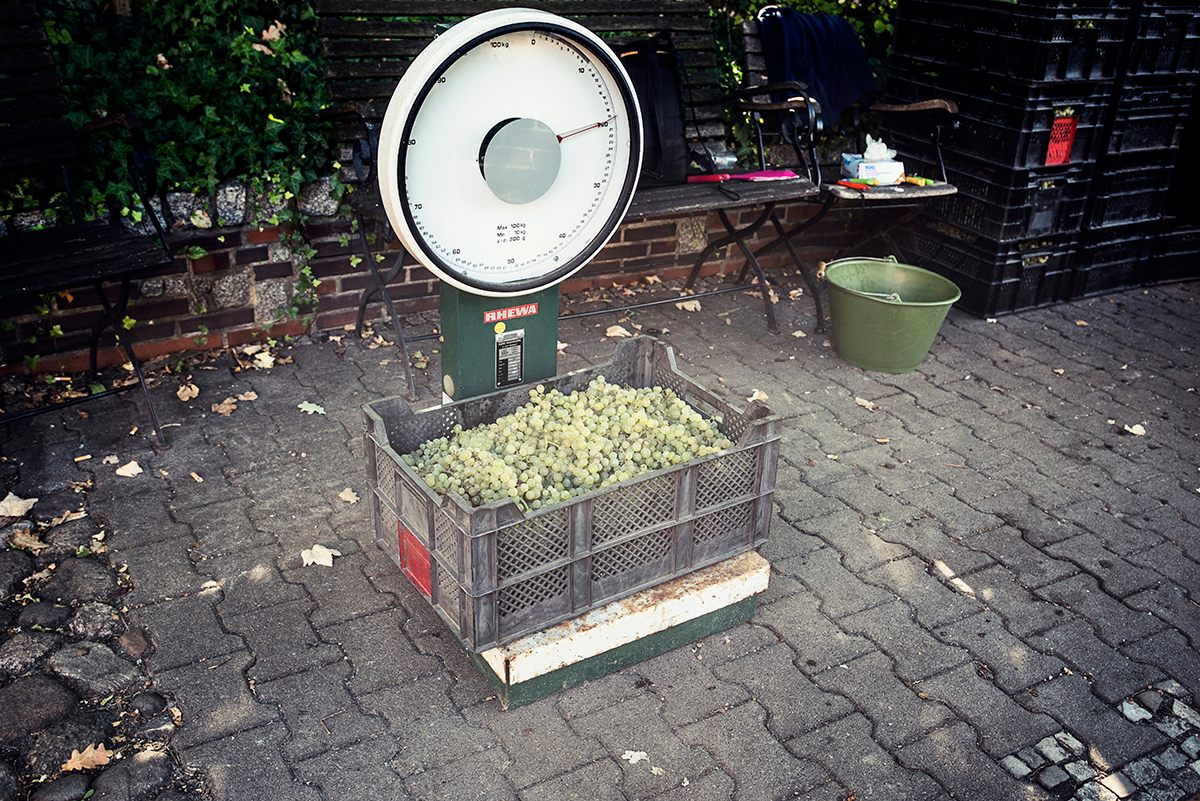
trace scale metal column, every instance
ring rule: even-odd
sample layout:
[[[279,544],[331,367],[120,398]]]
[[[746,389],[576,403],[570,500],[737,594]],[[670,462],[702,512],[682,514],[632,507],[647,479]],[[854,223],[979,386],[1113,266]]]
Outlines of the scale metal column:
[[[553,376],[556,372],[560,283],[584,267],[612,237],[630,205],[641,166],[642,128],[637,96],[617,57],[597,36],[575,22],[542,11],[503,8],[473,16],[446,30],[415,58],[400,80],[387,109],[380,136],[379,179],[383,202],[392,226],[406,250],[440,279],[442,390],[453,402]],[[571,628],[580,618],[473,657],[506,706],[518,705],[636,662],[744,620],[753,612],[755,594],[765,589],[770,567],[756,554],[745,554],[734,571],[705,569],[673,581],[683,582],[671,603],[629,598],[588,613],[584,628]]]

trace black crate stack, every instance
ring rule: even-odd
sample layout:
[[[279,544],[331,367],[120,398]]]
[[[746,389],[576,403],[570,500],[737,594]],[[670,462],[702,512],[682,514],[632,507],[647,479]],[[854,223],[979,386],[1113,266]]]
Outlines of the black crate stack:
[[[903,0],[897,10],[895,36],[888,74],[888,95],[902,102],[944,97],[959,104],[959,128],[943,146],[947,177],[960,193],[932,204],[929,213],[901,236],[913,260],[952,278],[964,292],[960,307],[980,315],[997,315],[1166,277],[1150,257],[1165,226],[1167,197],[1192,103],[1200,53],[1195,6],[1031,0],[1015,3],[998,0]],[[920,129],[901,124],[885,131],[885,138],[901,153],[909,172],[935,178],[940,170],[928,161],[931,146]],[[1176,248],[1196,245],[1195,235]]]

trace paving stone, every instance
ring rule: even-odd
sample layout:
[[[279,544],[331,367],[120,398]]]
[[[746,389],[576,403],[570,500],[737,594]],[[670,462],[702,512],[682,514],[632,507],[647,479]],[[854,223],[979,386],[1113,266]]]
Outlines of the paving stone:
[[[611,756],[620,757],[627,751],[645,751],[648,758],[635,764],[623,759],[617,760],[621,775],[620,786],[629,797],[645,798],[656,796],[678,784],[685,778],[708,770],[714,764],[705,750],[683,744],[658,713],[658,702],[653,696],[643,695],[622,702],[608,709],[571,721],[571,728],[582,735],[596,738]]]
[[[70,607],[45,601],[38,601],[27,605],[22,608],[16,622],[21,628],[28,629],[35,627],[52,630],[57,630],[64,626],[70,618],[72,614]]]
[[[750,698],[750,694],[742,685],[718,678],[697,657],[703,655],[689,647],[683,647],[646,661],[636,667],[636,672],[651,683],[650,688],[662,703],[661,715],[673,726],[683,725],[725,710]]]
[[[459,798],[469,801],[514,801],[518,796],[503,775],[511,761],[501,748],[492,748],[475,754],[471,754],[442,767],[415,774],[405,781],[405,785],[412,798],[422,801],[438,801],[442,799]]]
[[[441,766],[470,754],[494,747],[497,743],[496,735],[477,720],[464,720],[463,714],[452,705],[447,694],[447,679],[441,675],[416,679],[358,698],[360,706],[366,713],[380,715],[385,721],[399,750],[389,766],[403,777]],[[478,712],[482,716],[487,709],[494,712],[495,707],[485,705]]]
[[[984,551],[1018,576],[1026,587],[1038,587],[1065,577],[1075,572],[1076,566],[1064,560],[1054,558],[1046,552],[1033,546],[1022,538],[1020,528],[1008,525],[974,535],[969,540],[971,547]]]
[[[1119,798],[1125,798],[1131,795],[1137,788],[1123,772],[1117,771],[1106,776],[1098,781],[1100,784],[1114,794]]]
[[[1105,771],[1112,771],[1131,760],[1145,755],[1165,744],[1165,738],[1150,726],[1131,724],[1093,694],[1087,681],[1078,675],[1063,675],[1038,687],[1038,696],[1024,696],[1021,702],[1029,708],[1068,722],[1072,731],[1089,746],[1089,755],[1093,764]]]
[[[852,510],[844,509],[829,515],[795,524],[803,531],[816,536],[839,551],[845,561],[845,566],[850,570],[856,572],[872,568],[891,560],[912,555],[907,548],[886,541],[869,531],[860,514]]]
[[[1176,739],[1185,736],[1190,730],[1189,726],[1182,720],[1172,717],[1163,717],[1151,721],[1151,725],[1157,729],[1170,739]]]
[[[1055,739],[1074,756],[1081,756],[1085,754],[1087,750],[1085,744],[1068,732],[1064,731],[1055,734]]]
[[[523,801],[607,801],[624,801],[625,796],[619,789],[619,770],[611,759],[606,759],[571,771],[522,791],[521,796]]]
[[[218,619],[214,607],[220,596],[214,592],[207,592],[193,597],[176,599],[135,610],[132,614],[134,621],[147,629],[155,644],[154,667],[158,672],[195,664],[203,660],[220,658],[246,648],[242,638],[227,632]]]
[[[1055,790],[1061,787],[1065,787],[1071,780],[1067,772],[1060,765],[1054,764],[1041,769],[1038,773],[1037,780],[1042,786],[1050,790]]]
[[[1006,769],[1015,779],[1023,779],[1031,774],[1031,768],[1015,756],[1011,755],[1003,757],[1000,761],[1000,765]]]
[[[90,640],[104,640],[118,635],[124,628],[124,624],[121,620],[119,613],[111,606],[96,602],[88,602],[78,608],[70,622],[68,629],[72,635]]]
[[[91,783],[91,779],[88,775],[80,773],[67,773],[56,779],[42,784],[30,795],[30,801],[80,801],[87,792]],[[13,801],[18,797],[14,793],[12,797]],[[0,798],[4,797],[0,792]]]
[[[1185,791],[1173,782],[1163,777],[1151,785],[1141,789],[1142,794],[1147,801],[1179,801],[1185,796]]]
[[[963,647],[990,668],[997,684],[1008,693],[1015,693],[1059,673],[1063,667],[1061,662],[1032,649],[1005,629],[996,616],[990,613],[983,613],[964,620],[934,629],[934,635],[944,642]]]
[[[34,560],[21,550],[2,550],[0,554],[0,597],[7,598],[20,592],[25,579],[35,571]],[[5,543],[7,538],[0,538],[0,543]]]
[[[115,694],[144,680],[134,664],[113,652],[107,645],[89,641],[66,644],[53,653],[47,661],[48,668],[66,684],[85,696],[100,697]]]
[[[1135,723],[1150,720],[1152,716],[1151,712],[1146,709],[1136,702],[1131,700],[1125,700],[1120,705],[1120,712],[1129,720]]]
[[[1181,749],[1191,758],[1195,758],[1200,757],[1200,735],[1193,734],[1180,744]]]
[[[0,688],[0,745],[7,744],[39,731],[70,713],[75,705],[78,696],[49,677],[39,674],[20,678]]]
[[[911,683],[948,669],[969,659],[969,655],[965,650],[946,645],[938,641],[909,617],[909,609],[904,605],[896,602],[845,618],[840,624],[848,633],[866,635],[874,642],[894,661],[896,673],[904,680]]]
[[[95,558],[71,558],[62,562],[47,581],[36,593],[41,599],[74,605],[89,601],[110,601],[119,595],[115,575]]]
[[[891,661],[881,653],[875,651],[836,668],[816,674],[814,678],[819,685],[833,692],[848,697],[854,704],[874,725],[873,737],[887,748],[895,748],[920,737],[929,731],[952,720],[954,716],[950,709],[938,702],[920,696],[917,689],[905,685],[894,673]]]
[[[729,628],[698,641],[699,654],[711,670],[731,660],[738,659],[766,648],[780,641],[773,633],[762,627],[750,622]]]
[[[98,713],[79,713],[51,724],[34,735],[24,754],[24,768],[27,778],[56,774],[75,750],[82,751],[89,745],[108,742],[113,717]]]
[[[205,589],[206,579],[195,572],[190,550],[191,541],[176,539],[170,539],[132,547],[124,547],[114,542],[109,556],[115,564],[124,564],[128,566],[127,575],[134,584],[122,602],[132,606],[148,605],[167,599],[191,595]]]
[[[1100,639],[1089,623],[1081,619],[1071,619],[1042,633],[1028,638],[1029,645],[1039,651],[1051,654],[1068,663],[1076,670],[1085,674],[1091,679],[1094,692],[1108,703],[1115,704],[1139,689],[1161,678],[1163,671],[1154,665],[1132,660],[1118,649]]]
[[[190,764],[203,765],[214,796],[225,801],[260,801],[266,797],[275,801],[321,801],[320,792],[295,780],[289,767],[280,754],[280,744],[286,735],[282,724],[276,723],[225,735],[207,743],[185,748],[183,758]],[[187,732],[194,723],[185,725],[181,732]]]
[[[292,762],[332,749],[341,750],[365,740],[382,738],[386,734],[382,720],[361,712],[345,688],[346,677],[351,673],[350,665],[342,663],[314,667],[275,680],[256,683],[256,695],[260,701],[277,705],[289,731],[289,736],[284,745],[284,754]]]
[[[19,801],[20,795],[20,790],[18,781],[16,775],[12,769],[7,763],[0,761],[0,801]]]
[[[92,797],[101,801],[150,801],[170,779],[173,771],[172,757],[165,751],[153,750],[141,750],[122,761],[105,768],[94,780],[91,789],[96,792]]]
[[[937,730],[896,752],[896,757],[902,764],[924,771],[938,780],[952,797],[974,801],[1010,799],[1020,798],[1024,801],[1048,801],[1050,795],[1039,786],[1015,779],[991,756],[978,749],[976,732],[965,723],[960,722]]]
[[[802,797],[806,791],[828,781],[828,773],[815,759],[815,755],[802,758],[782,746],[765,727],[766,712],[755,703],[750,702],[680,729],[677,734],[684,742],[707,749],[735,780],[739,795],[748,798],[779,798],[795,795]]]
[[[1038,598],[1019,583],[1016,575],[1003,566],[996,565],[961,578],[974,589],[977,598],[986,606],[1001,615],[1007,628],[1020,638],[1036,632],[1043,631],[1061,622],[1067,612],[1056,604]]]
[[[239,551],[222,556],[208,557],[198,563],[196,568],[199,572],[216,580],[223,593],[219,608],[221,615],[227,617],[260,610],[266,610],[288,601],[307,600],[309,596],[302,585],[285,582],[276,565],[282,554],[277,545],[271,544]]]
[[[978,601],[959,592],[932,573],[936,569],[916,557],[891,561],[865,573],[865,579],[871,583],[885,586],[912,608],[919,624],[931,628],[965,618],[979,611],[981,607]]]
[[[184,724],[177,734],[176,743],[185,750],[214,741],[233,738],[236,734],[277,721],[277,711],[271,706],[259,703],[254,697],[246,683],[244,672],[252,662],[254,656],[243,651],[157,673],[156,682],[159,690],[175,695],[184,717]]]
[[[343,799],[360,798],[367,787],[372,796],[378,798],[407,799],[420,794],[407,792],[401,778],[388,766],[398,747],[387,738],[368,740],[343,749],[330,750],[306,760],[294,763],[294,772],[298,780],[320,787],[326,799]],[[447,798],[458,798],[482,801],[482,792],[490,791],[493,786],[486,782],[478,766],[468,757],[458,763],[465,772],[461,781],[463,794],[441,796]],[[479,793],[472,795],[465,792],[472,779],[478,783]],[[505,797],[497,793],[494,797],[499,801]]]
[[[31,672],[38,662],[48,655],[62,642],[62,638],[50,632],[32,631],[22,631],[12,636],[0,644],[0,672],[13,677]]]
[[[821,611],[835,619],[891,601],[894,597],[891,593],[865,583],[843,566],[838,552],[831,548],[827,547],[773,564],[775,570],[799,579],[816,595]]]
[[[1162,751],[1153,755],[1153,759],[1164,769],[1168,771],[1175,771],[1181,769],[1187,765],[1189,761],[1186,755],[1178,749],[1174,747],[1168,747]]]
[[[302,583],[312,597],[322,599],[320,605],[312,612],[311,623],[318,628],[352,619],[365,614],[390,607],[392,602],[388,596],[375,590],[363,574],[362,568],[365,558],[362,554],[348,554],[335,560],[335,568],[329,569],[299,568],[298,548],[296,553],[296,568],[283,570],[285,581]]]
[[[468,721],[488,728],[512,760],[506,775],[514,786],[521,790],[569,770],[591,763],[604,756],[604,751],[595,739],[575,733],[557,713],[552,704],[546,700],[500,714],[488,704],[465,711]]]
[[[48,548],[39,552],[39,558],[59,561],[69,558],[75,558],[80,548],[91,548],[93,535],[99,531],[99,527],[94,519],[89,516],[58,525],[41,535]]]
[[[1061,763],[1069,759],[1072,755],[1053,737],[1044,738],[1035,745],[1035,749],[1047,760],[1052,763]]]
[[[735,786],[732,778],[720,770],[711,770],[699,776],[689,777],[679,783],[672,789],[656,797],[656,801],[727,801],[735,797]],[[808,791],[808,797],[812,799],[821,788]]]
[[[325,640],[342,648],[354,664],[355,671],[350,680],[350,688],[356,696],[361,697],[382,688],[405,682],[414,677],[426,676],[441,672],[442,666],[437,658],[419,653],[407,639],[400,634],[408,616],[402,610],[388,609],[321,629],[320,636]]]
[[[1062,766],[1076,783],[1084,783],[1096,777],[1098,772],[1085,760],[1080,759],[1064,763]]]
[[[991,682],[980,677],[973,665],[967,664],[923,681],[920,686],[932,698],[946,704],[962,719],[968,722],[979,731],[981,747],[997,758],[1034,743],[1060,729],[1056,722],[1046,715],[1029,712],[1018,705]]]
[[[718,677],[728,682],[740,685],[750,692],[751,697],[767,709],[769,715],[767,726],[781,741],[813,729],[829,721],[844,717],[854,709],[842,696],[823,691],[794,666],[794,653],[784,645],[775,645],[766,649],[717,666],[715,672]]]
[[[1037,751],[1035,747],[1026,747],[1016,752],[1016,756],[1022,760],[1026,765],[1033,769],[1036,769],[1044,765],[1048,764],[1044,756]]]
[[[800,758],[817,760],[855,797],[865,799],[918,799],[939,797],[943,794],[937,784],[923,773],[901,765],[871,737],[871,722],[861,715],[854,714],[793,739],[787,744],[789,750]]]
[[[245,639],[257,659],[249,672],[254,681],[263,682],[341,660],[344,653],[337,646],[323,642],[309,622],[314,605],[312,601],[306,600],[272,606],[268,613],[256,611],[236,616],[222,616],[225,627]]]

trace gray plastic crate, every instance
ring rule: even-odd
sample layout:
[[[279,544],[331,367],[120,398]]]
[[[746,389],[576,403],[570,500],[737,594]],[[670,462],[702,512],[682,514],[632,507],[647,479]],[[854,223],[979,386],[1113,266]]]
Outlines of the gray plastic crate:
[[[387,398],[364,405],[366,454],[376,541],[409,576],[466,647],[477,652],[507,642],[651,586],[757,547],[768,537],[782,422],[757,400],[739,412],[677,370],[673,349],[656,339],[641,337],[621,342],[609,362],[540,382],[565,394],[582,389],[597,375],[622,386],[671,388],[688,404],[715,421],[722,433],[736,444],[732,448],[525,514],[509,501],[473,508],[457,495],[438,496],[399,458],[426,441],[449,434],[456,423],[467,429],[510,413],[528,401],[529,385],[416,412],[402,398]]]

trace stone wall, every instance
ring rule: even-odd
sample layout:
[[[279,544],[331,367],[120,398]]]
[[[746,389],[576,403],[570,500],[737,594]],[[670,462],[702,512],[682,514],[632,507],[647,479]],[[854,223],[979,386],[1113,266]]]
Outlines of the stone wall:
[[[353,322],[360,293],[372,282],[350,217],[339,215],[327,182],[316,182],[299,197],[256,197],[243,186],[227,184],[210,200],[177,193],[167,198],[177,225],[171,236],[176,256],[170,268],[134,283],[128,315],[136,321],[131,332],[139,356],[146,358],[188,350],[238,346],[263,335],[280,336],[304,331],[304,319],[280,317],[280,309],[289,305],[296,287],[300,258],[285,245],[287,230],[281,225],[243,223],[254,207],[257,219],[271,219],[287,204],[295,204],[307,218],[301,233],[316,252],[310,263],[320,301],[310,322],[317,331],[338,328]],[[667,280],[686,276],[697,253],[724,232],[715,213],[626,224],[586,269],[562,286],[567,294],[636,280],[651,273]],[[68,348],[66,353],[42,358],[37,369],[75,371],[85,366],[89,332],[101,307],[94,289],[83,288],[52,299],[50,316],[37,314],[38,298],[3,310],[1,371],[19,368],[26,354],[43,353],[51,344]],[[437,282],[425,268],[411,263],[389,288],[400,309],[410,312],[437,308]],[[833,215],[805,240],[802,255],[813,260],[828,257],[855,226],[854,215]],[[705,275],[740,269],[742,261],[736,250],[725,246],[705,262]],[[816,212],[815,204],[797,203],[779,209],[790,225]],[[110,364],[124,361],[110,333],[103,341],[102,363]],[[386,268],[400,251],[398,241],[383,244]],[[778,269],[785,255],[780,248],[763,262]],[[383,315],[382,303],[375,302],[367,309],[372,320]],[[50,325],[61,325],[61,337],[46,337]],[[741,214],[748,221],[753,210]]]

